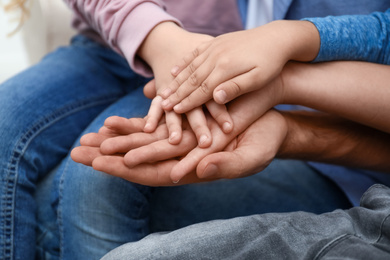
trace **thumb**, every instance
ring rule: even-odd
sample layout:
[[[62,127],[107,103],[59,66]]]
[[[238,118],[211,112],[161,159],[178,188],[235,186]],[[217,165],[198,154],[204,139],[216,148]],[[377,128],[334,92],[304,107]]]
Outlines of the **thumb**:
[[[143,91],[145,96],[150,99],[153,99],[156,95],[155,79],[150,80],[147,84],[146,82],[146,85],[144,87]]]
[[[253,69],[248,72],[235,77],[229,80],[222,83],[215,88],[213,92],[213,98],[217,104],[225,104],[230,101],[246,93],[259,89],[264,86],[264,84],[258,74],[260,70],[256,69]]]
[[[259,161],[258,154],[254,151],[250,151],[242,149],[237,149],[233,151],[226,151],[213,154],[206,156],[199,164],[197,168],[197,173],[198,177],[202,179],[206,178],[225,179],[229,179],[245,177],[256,173],[264,169],[268,164],[268,162],[262,164]]]

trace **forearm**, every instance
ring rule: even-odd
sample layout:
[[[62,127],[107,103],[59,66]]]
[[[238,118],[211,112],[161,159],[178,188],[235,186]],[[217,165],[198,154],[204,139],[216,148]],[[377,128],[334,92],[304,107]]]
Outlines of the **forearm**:
[[[281,112],[288,124],[288,134],[276,157],[322,162],[386,172],[390,172],[390,135],[380,131],[343,119],[339,117],[317,112],[299,111]]]
[[[75,14],[77,18],[76,22],[86,24],[93,29],[115,50],[124,56],[135,71],[146,76],[152,76],[151,72],[143,61],[136,56],[136,53],[142,43],[152,29],[160,23],[167,21],[172,21],[179,24],[179,21],[164,11],[164,2],[157,0],[146,1],[144,0],[134,0],[130,1],[120,0],[111,1],[107,0],[93,0],[89,1],[79,0],[64,0]]]
[[[284,98],[283,103],[298,104],[341,116],[368,126],[390,133],[390,115],[388,112],[390,108],[390,89],[388,83],[390,80],[390,66],[361,62],[327,62],[329,63],[314,64],[292,63],[287,64],[282,73]]]

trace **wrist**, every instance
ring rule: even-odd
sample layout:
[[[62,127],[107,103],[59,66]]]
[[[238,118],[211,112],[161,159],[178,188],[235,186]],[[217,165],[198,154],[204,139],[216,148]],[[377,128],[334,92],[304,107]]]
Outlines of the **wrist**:
[[[302,96],[304,96],[311,90],[307,88],[307,75],[304,74],[306,71],[309,65],[305,63],[291,61],[287,62],[280,74],[281,82],[281,89],[282,97],[281,104],[294,104],[305,105],[300,103],[302,100]]]
[[[279,150],[277,157],[283,158],[328,162],[334,162],[338,160],[341,155],[348,154],[348,151],[354,149],[352,143],[348,143],[346,136],[349,132],[345,124],[346,121],[340,118],[319,112],[303,111],[285,111],[280,113],[285,117],[288,129],[286,137]]]
[[[157,25],[164,22],[171,21],[180,25],[179,21],[164,11],[162,6],[160,6],[153,2],[146,2],[137,5],[127,13],[118,31],[116,38],[116,42],[111,43],[114,47],[117,46],[118,52],[122,53],[127,60],[132,69],[136,72],[147,77],[153,76],[149,66],[137,55],[137,53],[141,45],[145,40],[147,36],[153,29]]]
[[[142,43],[139,48],[137,54],[140,58],[144,60],[147,64],[153,68],[153,66],[159,59],[162,55],[166,55],[166,51],[172,48],[173,42],[185,31],[174,23],[169,21],[167,21],[158,24],[151,30]]]
[[[292,60],[306,62],[311,61],[315,59],[319,51],[320,47],[320,36],[318,31],[315,25],[308,21],[294,21],[281,20],[273,22],[278,28],[278,32],[283,38],[281,42],[285,46],[286,50],[286,54],[287,61]]]

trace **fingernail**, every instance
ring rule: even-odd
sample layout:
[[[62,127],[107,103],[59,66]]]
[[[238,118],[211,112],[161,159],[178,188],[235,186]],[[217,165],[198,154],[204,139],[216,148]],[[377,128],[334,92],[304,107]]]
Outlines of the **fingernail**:
[[[167,99],[166,99],[161,103],[162,107],[168,107],[170,103],[171,102]]]
[[[176,113],[180,112],[180,111],[182,108],[183,107],[181,103],[180,103],[176,105],[175,105],[173,109],[176,111],[174,112],[178,112]]]
[[[221,104],[224,104],[227,97],[227,95],[225,91],[224,90],[220,90],[216,92],[214,96],[215,101],[216,101]]]
[[[210,177],[214,175],[218,172],[218,168],[217,166],[213,164],[209,164],[204,171],[202,175],[202,178],[206,178]]]
[[[229,122],[225,122],[223,125],[223,131],[226,133],[230,132],[232,130],[232,126]]]
[[[208,136],[206,135],[202,135],[199,140],[200,145],[204,144],[208,139]]]
[[[171,181],[175,184],[179,183],[180,179],[176,181]]]
[[[163,98],[167,98],[171,93],[171,89],[169,88],[164,89],[161,93],[161,95]]]
[[[170,143],[171,142],[175,140],[173,139],[177,139],[175,138],[179,135],[178,134],[177,132],[172,132],[169,138]]]
[[[150,123],[146,123],[145,127],[144,125],[144,130],[149,130],[151,126],[151,124]]]
[[[176,76],[177,72],[178,74],[179,68],[180,67],[176,66],[171,69],[171,74]]]

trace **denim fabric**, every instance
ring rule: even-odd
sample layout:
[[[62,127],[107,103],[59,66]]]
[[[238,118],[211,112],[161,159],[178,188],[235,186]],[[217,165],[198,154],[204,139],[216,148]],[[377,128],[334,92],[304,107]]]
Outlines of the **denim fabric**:
[[[0,88],[0,144],[1,148],[0,155],[0,259],[34,259],[36,238],[36,204],[33,197],[37,182],[50,172],[68,153],[70,148],[80,134],[95,117],[107,106],[136,87],[141,86],[143,80],[131,72],[125,59],[116,54],[111,50],[80,36],[75,38],[71,46],[66,48],[61,48],[44,58],[38,65],[34,66],[2,84]]]
[[[137,241],[149,233],[148,224],[149,218],[148,211],[148,199],[151,192],[151,188],[131,183],[123,179],[93,170],[93,168],[76,163],[69,157],[58,167],[55,179],[59,179],[59,186],[54,189],[55,194],[59,201],[58,208],[58,220],[61,244],[61,259],[98,259],[108,251],[128,241]],[[103,111],[84,132],[97,132],[107,117],[114,115],[126,117],[138,117],[147,113],[150,102],[143,94],[141,87],[125,96]]]
[[[361,206],[346,210],[339,210],[319,215],[304,212],[282,213],[273,213],[236,218],[228,220],[217,220],[194,225],[168,233],[156,233],[148,236],[142,240],[134,243],[129,243],[114,250],[101,259],[103,260],[136,259],[167,259],[171,260],[178,259],[182,260],[199,259],[327,259],[390,259],[390,189],[382,185],[373,185],[362,197]]]

